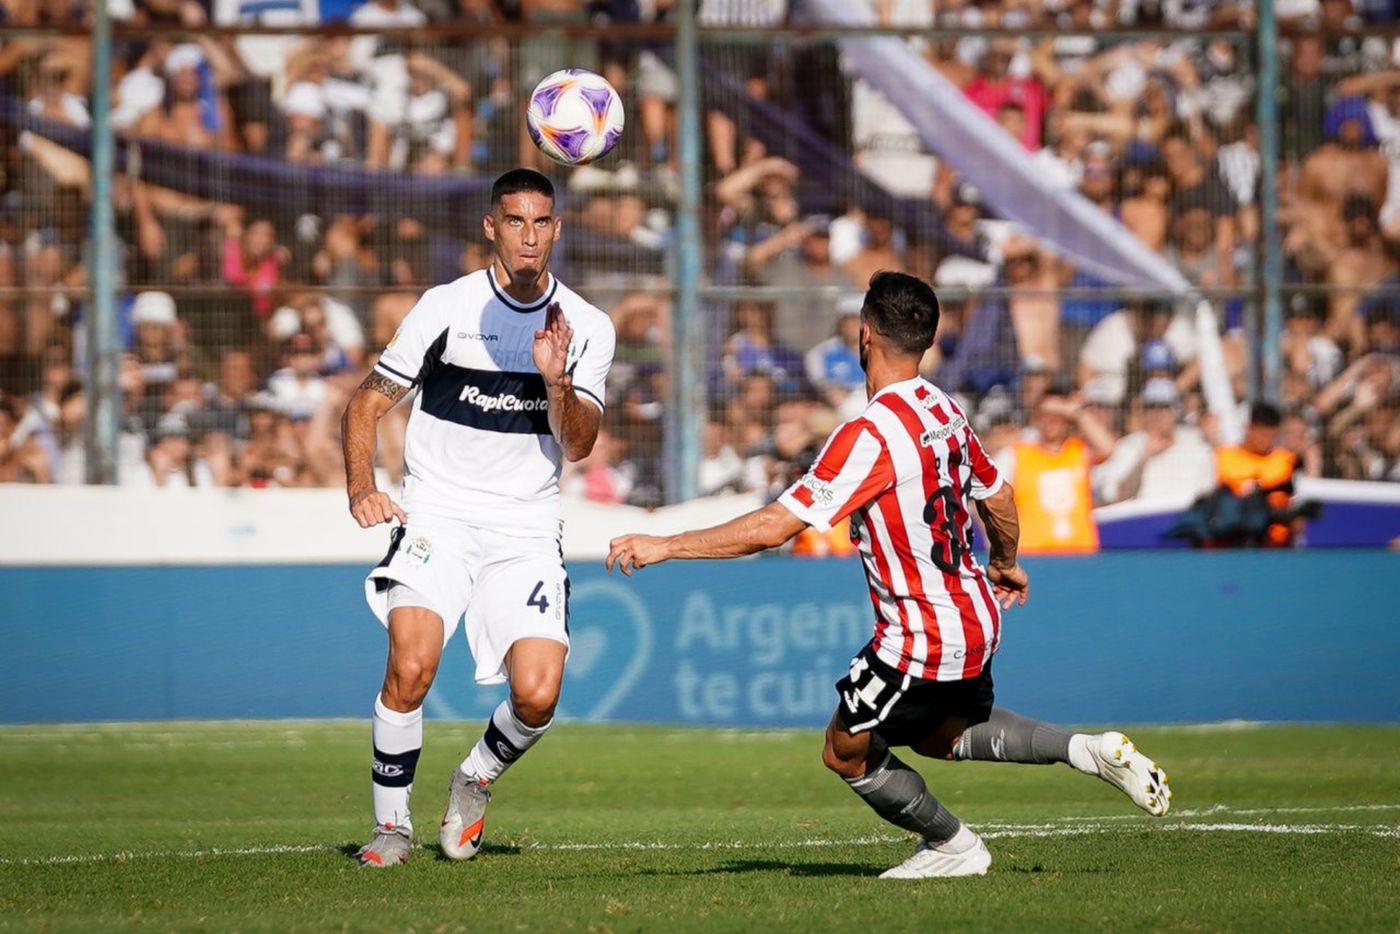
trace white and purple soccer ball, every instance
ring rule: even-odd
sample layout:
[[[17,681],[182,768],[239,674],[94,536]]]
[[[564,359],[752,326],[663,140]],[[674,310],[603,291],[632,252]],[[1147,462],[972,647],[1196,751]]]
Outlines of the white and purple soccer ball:
[[[531,94],[526,115],[527,128],[533,141],[542,152],[556,162],[567,165],[582,165],[600,158],[614,147],[622,135],[625,119],[623,104],[615,89],[602,76],[582,68],[567,68],[550,74],[539,83]]]

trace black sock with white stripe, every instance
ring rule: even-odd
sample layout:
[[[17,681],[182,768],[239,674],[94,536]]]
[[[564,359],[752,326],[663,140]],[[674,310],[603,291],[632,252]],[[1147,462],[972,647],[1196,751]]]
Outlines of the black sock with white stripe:
[[[423,732],[421,708],[406,713],[392,710],[384,704],[381,696],[376,698],[372,723],[372,736],[374,755],[372,766],[372,787],[375,818],[379,826],[412,832],[409,803],[416,766],[421,752]]]
[[[530,727],[519,720],[508,697],[495,710],[482,737],[460,765],[461,772],[475,779],[493,782],[543,736],[553,721],[540,727]]]

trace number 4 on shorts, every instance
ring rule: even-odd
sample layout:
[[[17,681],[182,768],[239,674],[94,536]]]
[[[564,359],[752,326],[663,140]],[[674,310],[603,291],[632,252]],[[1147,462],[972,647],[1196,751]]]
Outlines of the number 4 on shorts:
[[[530,596],[527,600],[527,606],[537,606],[542,615],[548,612],[549,604],[547,598],[543,593],[544,582],[541,579],[535,586]]]

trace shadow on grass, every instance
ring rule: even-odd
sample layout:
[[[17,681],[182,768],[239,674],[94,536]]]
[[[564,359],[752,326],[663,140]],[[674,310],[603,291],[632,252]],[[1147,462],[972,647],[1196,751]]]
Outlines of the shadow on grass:
[[[720,865],[710,867],[684,870],[647,870],[636,873],[640,875],[667,876],[689,876],[768,872],[773,872],[791,876],[808,877],[848,876],[863,877],[875,877],[884,869],[866,865],[819,862],[796,863],[777,860],[740,859],[727,861]]]

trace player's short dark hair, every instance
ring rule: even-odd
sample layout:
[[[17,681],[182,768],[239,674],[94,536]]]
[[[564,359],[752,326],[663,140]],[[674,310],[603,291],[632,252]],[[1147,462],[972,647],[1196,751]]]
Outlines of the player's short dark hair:
[[[921,279],[901,272],[879,271],[870,278],[862,309],[862,317],[874,331],[904,353],[919,357],[932,345],[940,317],[939,304],[933,289]]]
[[[1278,406],[1270,402],[1261,400],[1254,402],[1251,406],[1249,424],[1274,428],[1280,427],[1282,420],[1282,412]]]
[[[510,170],[498,177],[493,184],[491,192],[491,205],[496,206],[504,196],[527,192],[542,194],[552,201],[555,197],[554,185],[546,176],[535,170],[523,167]]]

